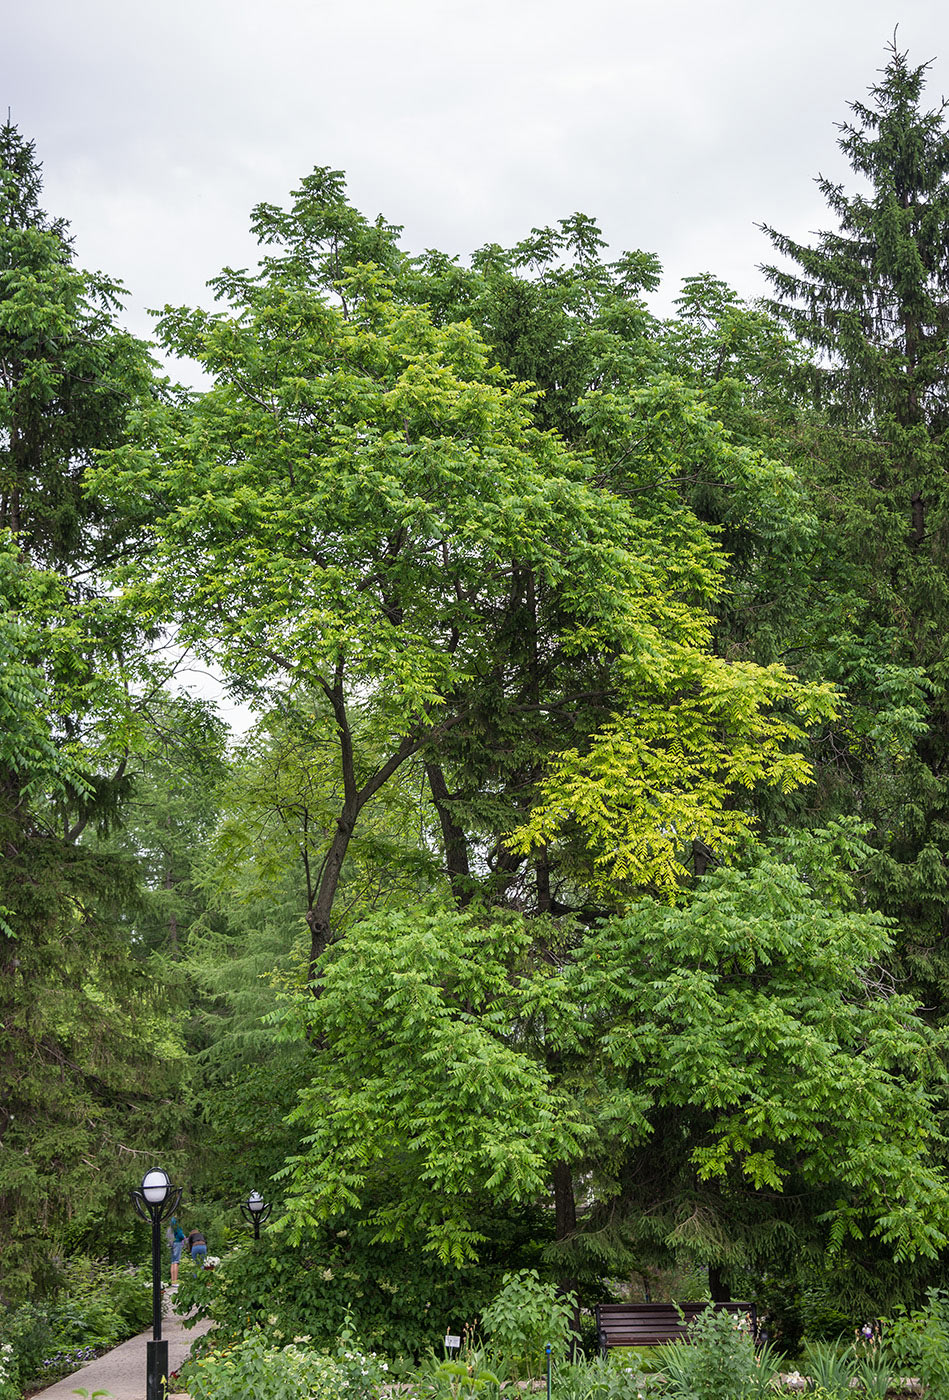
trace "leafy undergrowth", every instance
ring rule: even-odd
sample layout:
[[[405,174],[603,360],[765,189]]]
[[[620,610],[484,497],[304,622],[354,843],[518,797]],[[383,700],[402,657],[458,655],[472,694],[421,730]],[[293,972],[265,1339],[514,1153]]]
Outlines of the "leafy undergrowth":
[[[19,1400],[51,1385],[148,1326],[151,1319],[152,1295],[147,1271],[135,1267],[108,1266],[96,1261],[81,1259],[68,1262],[62,1287],[51,1300],[40,1303],[27,1302],[8,1312],[0,1321],[0,1400]]]

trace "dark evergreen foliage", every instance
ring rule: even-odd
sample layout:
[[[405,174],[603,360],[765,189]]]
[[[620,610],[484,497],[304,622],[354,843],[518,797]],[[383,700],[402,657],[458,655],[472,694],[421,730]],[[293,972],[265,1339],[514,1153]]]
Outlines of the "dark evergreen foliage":
[[[818,355],[807,374],[813,404],[838,426],[806,417],[799,426],[800,465],[820,525],[809,570],[811,603],[800,664],[838,683],[849,697],[843,723],[828,728],[819,755],[824,802],[859,813],[872,824],[876,853],[868,871],[869,898],[901,922],[902,969],[917,977],[923,1000],[941,1017],[949,1010],[946,947],[949,932],[949,674],[944,641],[949,630],[949,380],[949,140],[945,103],[926,111],[922,101],[928,64],[914,67],[893,42],[885,69],[866,102],[851,103],[854,120],[843,127],[839,143],[864,187],[854,192],[823,178],[818,183],[840,225],[809,247],[767,228],[774,244],[797,268],[765,268],[778,294],[770,309]]]
[[[0,130],[0,826],[0,1217],[0,1299],[28,1296],[52,1281],[67,1230],[76,1239],[90,1223],[97,1232],[138,1171],[141,1151],[152,1144],[172,1148],[181,1116],[175,1101],[178,1060],[132,931],[138,880],[133,862],[95,849],[88,837],[113,825],[128,789],[126,726],[131,675],[125,663],[141,632],[109,595],[99,573],[137,523],[105,512],[83,494],[83,480],[96,449],[121,440],[129,408],[152,388],[146,349],[113,323],[119,288],[105,279],[76,269],[63,221],[49,220],[40,208],[41,173],[32,148],[9,123]]]
[[[927,112],[920,108],[928,63],[912,68],[893,42],[881,80],[870,88],[870,103],[850,103],[856,121],[841,126],[840,147],[867,187],[855,193],[821,176],[817,183],[840,227],[820,234],[816,247],[802,244],[763,225],[779,252],[798,266],[798,272],[771,266],[764,268],[779,295],[769,308],[822,357],[814,380],[819,404],[837,411],[850,426],[883,425],[890,417],[906,429],[922,423],[937,435],[948,427],[949,393],[945,371],[949,323],[949,133],[945,125],[946,102]]]

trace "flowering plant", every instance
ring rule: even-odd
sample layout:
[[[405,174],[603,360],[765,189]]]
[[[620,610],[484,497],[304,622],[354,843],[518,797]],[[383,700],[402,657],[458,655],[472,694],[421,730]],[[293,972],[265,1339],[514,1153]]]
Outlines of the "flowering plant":
[[[5,1343],[0,1346],[0,1400],[16,1400],[20,1393],[20,1388],[16,1379],[17,1370],[13,1346],[9,1343]]]
[[[211,1353],[187,1365],[187,1383],[191,1400],[247,1400],[248,1395],[257,1400],[328,1400],[374,1400],[379,1391],[373,1381],[373,1366],[386,1366],[355,1351],[341,1359],[308,1349],[309,1337],[301,1336],[282,1346],[271,1345],[265,1332],[256,1331],[233,1345]]]

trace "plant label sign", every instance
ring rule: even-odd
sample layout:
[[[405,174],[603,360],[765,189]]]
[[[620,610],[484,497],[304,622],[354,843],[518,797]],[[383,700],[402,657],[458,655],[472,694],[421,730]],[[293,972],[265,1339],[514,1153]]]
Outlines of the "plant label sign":
[[[460,1348],[461,1338],[459,1335],[454,1335],[449,1333],[445,1335],[444,1342],[446,1349],[456,1349]]]

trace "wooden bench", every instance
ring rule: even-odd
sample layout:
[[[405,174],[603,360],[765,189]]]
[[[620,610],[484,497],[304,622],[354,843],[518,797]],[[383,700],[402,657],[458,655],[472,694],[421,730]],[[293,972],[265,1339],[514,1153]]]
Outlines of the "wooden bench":
[[[757,1336],[757,1319],[755,1305],[744,1303],[712,1303],[700,1302],[679,1304],[667,1303],[619,1304],[601,1304],[596,1306],[596,1324],[601,1355],[605,1356],[610,1347],[629,1346],[653,1346],[672,1341],[688,1341],[687,1325],[709,1306],[749,1318],[753,1336]]]

